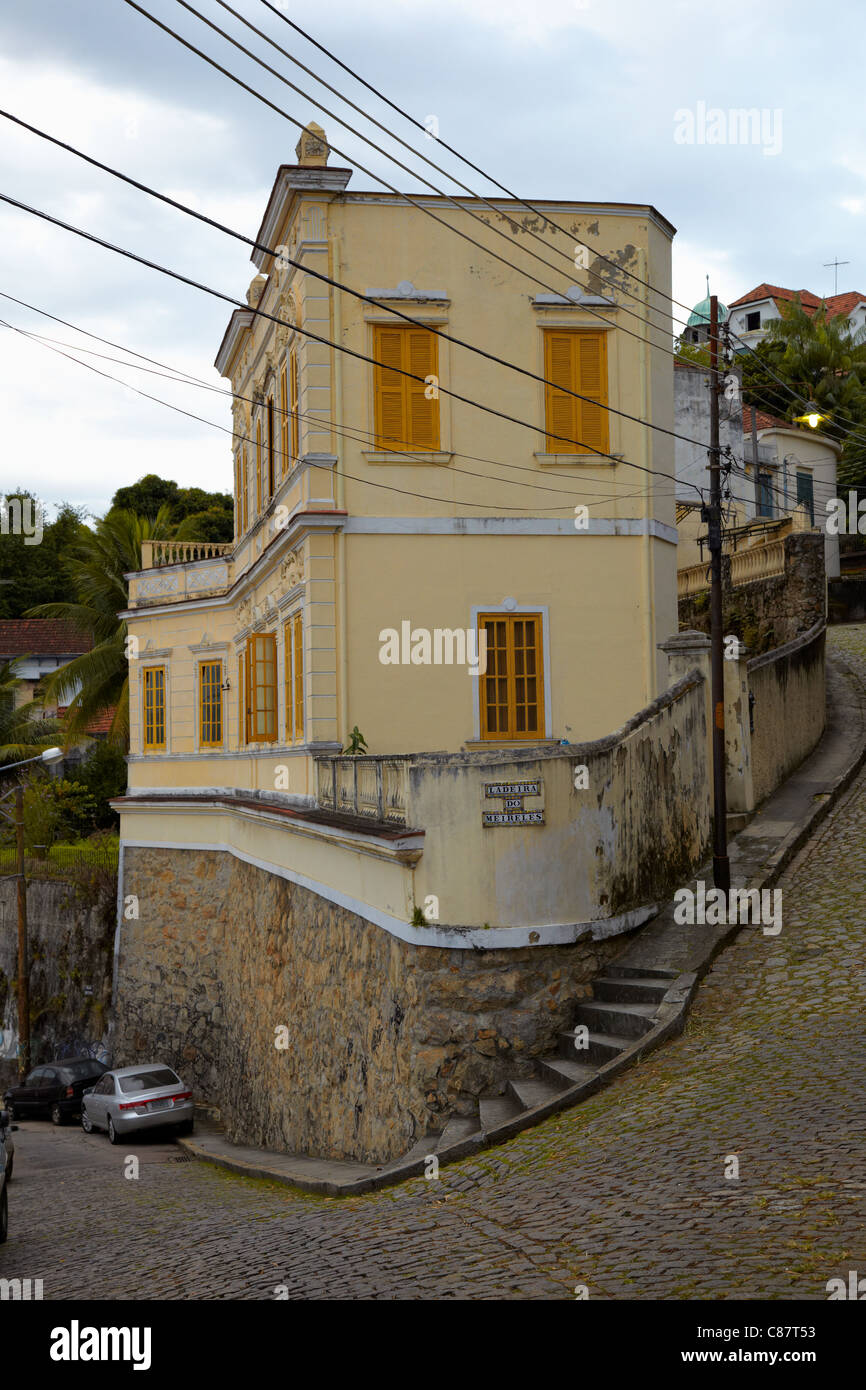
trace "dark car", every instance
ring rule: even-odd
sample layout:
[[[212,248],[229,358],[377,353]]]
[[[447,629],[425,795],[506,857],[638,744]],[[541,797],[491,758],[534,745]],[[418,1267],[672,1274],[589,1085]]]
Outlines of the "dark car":
[[[102,1062],[84,1057],[43,1064],[33,1069],[22,1084],[11,1087],[6,1091],[4,1102],[16,1119],[36,1118],[47,1114],[55,1124],[60,1125],[81,1112],[81,1100],[83,1092],[94,1085],[108,1069]]]

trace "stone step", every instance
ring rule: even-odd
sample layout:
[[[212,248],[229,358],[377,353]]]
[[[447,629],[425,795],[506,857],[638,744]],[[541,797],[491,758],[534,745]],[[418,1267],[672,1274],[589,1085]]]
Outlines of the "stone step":
[[[476,1134],[480,1131],[480,1120],[477,1114],[472,1116],[455,1115],[448,1120],[436,1146],[436,1152],[438,1153],[462,1141],[471,1135]]]
[[[640,1003],[635,1004],[596,1002],[580,1002],[576,1009],[575,1024],[586,1024],[592,1032],[620,1034],[633,1038],[640,1037],[651,1029],[658,1004]]]
[[[646,976],[640,977],[602,977],[592,981],[594,1001],[635,1003],[637,1002],[660,1003],[670,985],[670,981]]]
[[[435,1154],[439,1137],[434,1134],[426,1136],[419,1140],[405,1153],[383,1165],[380,1171],[388,1172],[408,1162],[412,1162],[423,1159]]]
[[[631,966],[618,964],[614,961],[607,964],[607,977],[632,978],[643,978],[650,977],[661,980],[672,980],[677,978],[676,972],[645,966]]]
[[[537,1065],[544,1074],[552,1078],[566,1083],[569,1087],[587,1081],[597,1074],[597,1068],[562,1057],[551,1055],[542,1059],[538,1059]]]
[[[610,1061],[626,1048],[631,1046],[635,1039],[631,1037],[609,1033],[600,1034],[590,1031],[587,1039],[588,1047],[575,1047],[576,1034],[572,1032],[563,1032],[558,1035],[559,1053],[561,1057],[596,1069]]]
[[[546,1103],[554,1099],[565,1087],[561,1084],[556,1084],[551,1080],[536,1078],[509,1079],[508,1089],[523,1110],[527,1110]]]
[[[482,1132],[486,1133],[514,1118],[520,1113],[523,1107],[511,1094],[479,1098],[479,1107],[480,1127]]]

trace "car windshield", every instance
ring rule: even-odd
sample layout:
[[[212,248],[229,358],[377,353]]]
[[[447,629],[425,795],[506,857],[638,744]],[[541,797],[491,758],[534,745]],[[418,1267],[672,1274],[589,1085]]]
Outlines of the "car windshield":
[[[117,1077],[118,1084],[122,1092],[127,1094],[146,1091],[180,1084],[179,1079],[173,1071],[164,1067],[144,1070],[131,1074]]]
[[[95,1079],[102,1075],[105,1069],[100,1063],[89,1061],[83,1061],[63,1066],[62,1075],[65,1080],[72,1082],[91,1078]]]

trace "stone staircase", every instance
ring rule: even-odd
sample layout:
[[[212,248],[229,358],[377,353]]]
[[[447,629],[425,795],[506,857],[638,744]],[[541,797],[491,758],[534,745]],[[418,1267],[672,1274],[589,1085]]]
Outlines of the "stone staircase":
[[[428,1134],[385,1170],[435,1154],[442,1161],[451,1161],[490,1143],[504,1141],[523,1128],[573,1104],[601,1088],[631,1062],[670,1033],[666,1015],[671,1015],[682,995],[693,987],[694,979],[659,970],[639,970],[611,962],[605,975],[592,981],[593,997],[576,1005],[573,1029],[559,1034],[557,1052],[533,1060],[534,1076],[509,1079],[503,1093],[480,1096],[476,1114],[452,1116],[439,1134]]]

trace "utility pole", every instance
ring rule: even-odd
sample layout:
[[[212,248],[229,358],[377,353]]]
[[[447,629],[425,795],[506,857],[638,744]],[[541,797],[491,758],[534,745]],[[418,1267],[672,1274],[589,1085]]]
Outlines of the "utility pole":
[[[15,791],[17,865],[18,972],[17,991],[19,1051],[19,1078],[23,1082],[30,1070],[30,1023],[28,937],[24,845],[24,810],[23,787],[19,781]]]
[[[721,389],[718,366],[719,349],[717,296],[713,295],[710,301],[710,349],[711,369],[710,392],[710,501],[706,514],[711,565],[711,699],[713,714],[712,742],[714,798],[714,827],[713,870],[715,887],[727,893],[730,888],[730,865],[727,850],[727,819],[726,785],[722,585],[721,464],[719,433],[719,396]]]

